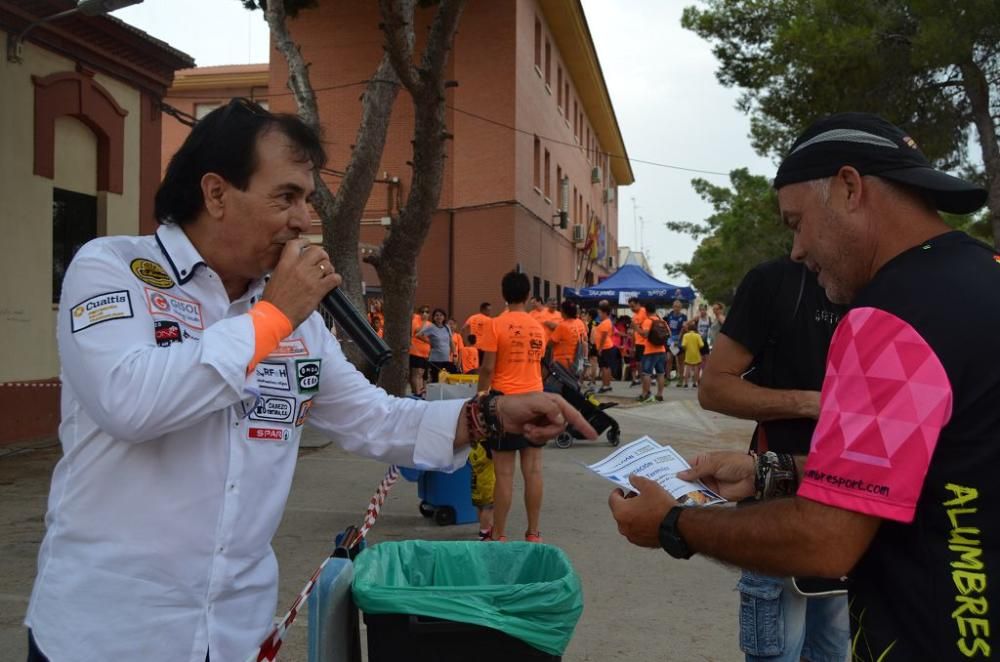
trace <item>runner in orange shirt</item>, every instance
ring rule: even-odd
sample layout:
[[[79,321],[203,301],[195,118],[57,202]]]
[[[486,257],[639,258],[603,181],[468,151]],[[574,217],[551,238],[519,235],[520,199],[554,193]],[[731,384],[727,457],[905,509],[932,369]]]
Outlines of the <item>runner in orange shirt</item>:
[[[638,398],[640,402],[648,402],[663,401],[663,394],[666,366],[666,352],[669,339],[669,326],[664,333],[663,328],[666,324],[656,313],[655,303],[649,302],[645,304],[647,316],[640,332],[646,343],[643,361],[642,376],[642,393]],[[651,393],[651,377],[655,375],[657,385],[657,393],[654,399]],[[653,327],[654,322],[658,322],[660,333],[649,334]]]
[[[478,313],[470,316],[462,326],[461,333],[466,336],[471,334],[480,338],[484,337],[487,327],[492,325],[492,308],[490,302],[481,302]],[[483,354],[481,350],[478,353],[478,363],[482,363]]]
[[[411,322],[411,341],[409,350],[410,384],[412,394],[423,398],[425,391],[425,379],[429,366],[430,344],[428,340],[418,334],[430,325],[429,319],[430,315],[430,307],[425,305],[417,308]]]
[[[479,355],[481,352],[476,345],[477,339],[476,334],[469,334],[460,355],[461,360],[460,369],[465,374],[477,374],[479,367]]]
[[[541,360],[545,346],[543,329],[540,324],[525,311],[525,302],[530,291],[530,282],[525,274],[511,271],[503,277],[501,285],[504,298],[508,305],[508,311],[494,319],[491,331],[477,342],[485,355],[480,370],[480,390],[492,389],[505,394],[525,393],[542,391]],[[525,540],[540,543],[539,522],[543,491],[542,466],[542,447],[531,444],[525,436],[506,434],[500,441],[490,444],[493,454],[496,482],[494,496],[494,522],[491,540],[506,540],[505,528],[512,500],[513,478],[516,455],[520,451],[520,464],[525,490],[525,505],[528,523]]]
[[[602,300],[598,306],[599,322],[593,331],[593,342],[598,352],[598,363],[600,370],[602,385],[598,390],[599,393],[611,392],[611,365],[614,359],[613,355],[614,347],[612,338],[613,332],[613,326],[610,318],[611,308],[610,303],[606,300]]]
[[[581,376],[587,360],[587,345],[586,328],[578,318],[578,309],[576,304],[570,301],[564,301],[561,306],[561,314],[562,320],[549,337],[548,346],[551,350],[552,360],[566,367],[578,380]]]
[[[450,357],[450,361],[454,366],[459,367],[462,353],[464,347],[464,342],[461,335],[457,330],[457,322],[452,318],[448,318],[447,325],[452,334],[452,353]]]
[[[635,386],[640,384],[642,372],[642,361],[645,349],[646,343],[645,339],[640,332],[642,328],[643,323],[648,319],[648,315],[645,309],[636,297],[632,297],[628,300],[628,304],[633,314],[632,321],[632,329],[634,333],[634,347],[632,380],[630,386]]]

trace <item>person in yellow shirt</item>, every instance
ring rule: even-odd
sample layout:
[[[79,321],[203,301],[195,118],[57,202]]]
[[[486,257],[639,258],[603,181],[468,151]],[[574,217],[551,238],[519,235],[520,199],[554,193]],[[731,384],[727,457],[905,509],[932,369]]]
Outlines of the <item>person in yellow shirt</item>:
[[[493,320],[492,329],[487,330],[486,337],[476,338],[485,355],[480,368],[479,391],[491,389],[504,394],[542,392],[541,361],[545,347],[542,325],[525,311],[525,302],[530,291],[530,282],[525,274],[513,271],[502,277],[501,288],[509,309]],[[505,434],[499,440],[488,443],[492,451],[496,480],[494,495],[494,519],[491,540],[505,541],[507,517],[511,506],[515,460],[520,452],[520,464],[524,485],[524,498],[528,524],[524,540],[531,542],[542,542],[539,523],[543,492],[542,463],[542,445],[535,445],[522,435]]]
[[[692,320],[685,325],[687,330],[684,334],[681,341],[681,345],[684,355],[684,370],[682,386],[687,388],[689,384],[689,378],[693,383],[693,387],[698,388],[698,371],[702,362],[702,357],[701,350],[704,346],[704,341],[698,332],[697,325],[697,320]]]

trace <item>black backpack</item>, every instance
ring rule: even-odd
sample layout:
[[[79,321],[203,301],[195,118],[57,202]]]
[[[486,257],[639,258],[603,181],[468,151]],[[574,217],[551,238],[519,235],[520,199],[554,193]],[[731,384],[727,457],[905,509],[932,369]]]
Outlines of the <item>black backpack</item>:
[[[660,318],[657,318],[652,320],[650,329],[646,338],[647,342],[655,346],[661,347],[666,345],[670,337],[670,330],[668,324]]]

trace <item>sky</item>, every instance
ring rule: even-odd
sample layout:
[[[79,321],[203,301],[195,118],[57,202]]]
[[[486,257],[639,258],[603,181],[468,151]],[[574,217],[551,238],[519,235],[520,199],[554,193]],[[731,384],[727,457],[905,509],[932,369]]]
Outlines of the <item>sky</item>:
[[[701,221],[713,212],[689,184],[694,177],[703,177],[720,186],[729,183],[726,175],[697,173],[667,166],[723,173],[745,166],[753,173],[773,177],[775,167],[770,160],[756,156],[749,143],[749,118],[734,108],[739,91],[721,86],[714,75],[718,65],[708,43],[680,26],[681,11],[696,0],[581,0],[636,179],[634,185],[619,188],[619,244],[645,250],[655,276],[677,284],[688,284],[684,276],[668,276],[663,263],[689,260],[697,244],[691,237],[666,230],[665,221]],[[145,0],[142,4],[120,10],[113,15],[193,56],[199,66],[264,62],[268,56],[268,33],[261,13],[244,11],[239,0]]]

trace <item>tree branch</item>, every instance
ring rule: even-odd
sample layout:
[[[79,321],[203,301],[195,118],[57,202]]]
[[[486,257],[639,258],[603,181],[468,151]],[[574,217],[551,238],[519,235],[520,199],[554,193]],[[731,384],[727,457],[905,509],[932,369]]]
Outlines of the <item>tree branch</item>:
[[[417,71],[413,64],[415,36],[413,27],[415,0],[379,0],[382,19],[381,27],[386,36],[385,50],[400,81],[414,95],[418,95],[420,88],[420,82]]]
[[[268,2],[264,14],[271,33],[275,40],[275,44],[288,63],[289,73],[288,85],[296,102],[299,116],[316,131],[320,132],[319,114],[315,96],[309,77],[308,67],[298,47],[291,38],[286,25],[286,14],[283,2],[279,0]]]

